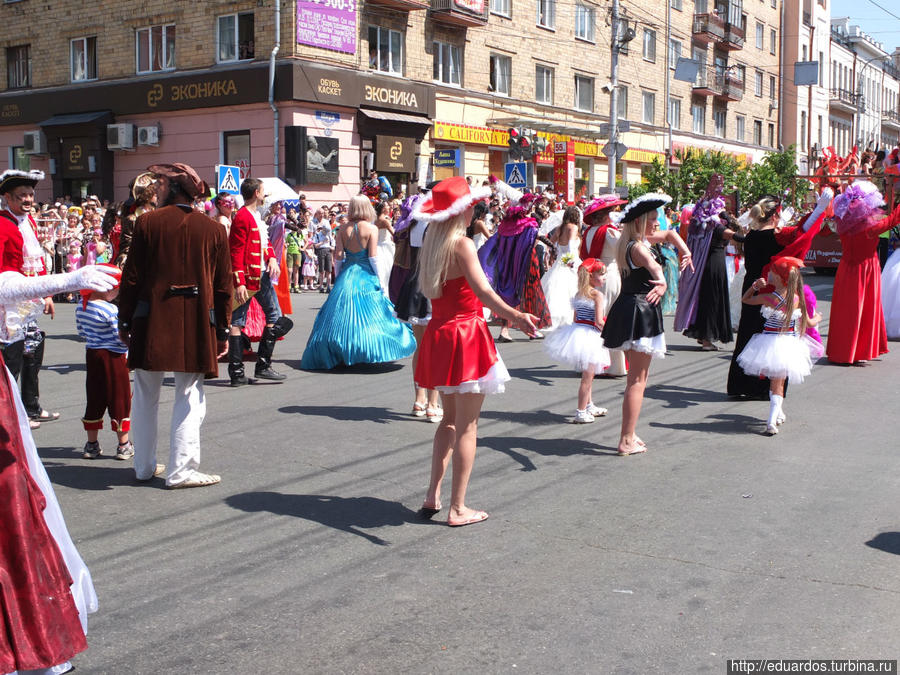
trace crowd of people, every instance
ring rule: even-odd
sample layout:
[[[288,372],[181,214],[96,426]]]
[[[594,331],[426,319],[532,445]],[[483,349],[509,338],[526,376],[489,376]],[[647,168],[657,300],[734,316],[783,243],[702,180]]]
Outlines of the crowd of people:
[[[20,592],[14,604],[4,595],[7,625],[22,625],[26,641],[0,643],[0,672],[53,668],[66,673],[68,659],[84,648],[85,615],[97,606],[89,574],[69,537],[28,428],[58,417],[39,406],[37,380],[44,340],[37,323],[41,313],[53,314],[53,297],[77,300],[76,326],[86,345],[85,460],[103,455],[99,434],[106,414],[117,437],[116,460],[133,459],[137,481],[164,477],[169,489],[215,486],[222,477],[200,471],[200,429],[206,410],[203,381],[218,376],[220,359],[225,359],[231,386],[286,378],[272,366],[276,342],[293,328],[291,294],[314,290],[326,295],[307,340],[300,367],[315,370],[412,358],[413,414],[436,424],[422,518],[432,518],[444,508],[440,489],[448,467],[452,475],[447,524],[456,527],[483,522],[489,514],[465,503],[476,452],[478,419],[486,395],[502,393],[510,379],[497,345],[515,340],[511,328],[543,343],[548,356],[580,373],[573,423],[589,423],[610,412],[593,400],[596,377],[625,378],[617,452],[624,457],[648,452],[637,428],[652,361],[667,356],[664,314],[674,314],[673,326],[708,352],[735,341],[725,392],[734,398],[770,400],[764,433],[773,437],[784,422],[788,384],[803,382],[820,356],[844,365],[872,360],[887,352],[887,327],[900,324],[900,253],[890,257],[883,287],[877,252],[878,237],[900,224],[900,206],[888,215],[881,192],[867,180],[822,187],[799,218],[782,206],[783,195],[769,195],[737,214],[726,209],[723,179],[714,174],[696,204],[674,205],[666,194],[648,193],[629,202],[612,193],[569,204],[549,191],[521,192],[495,179],[479,185],[462,177],[447,178],[408,198],[392,200],[377,177],[347,203],[311,208],[302,194],[287,204],[269,198],[264,181],[247,177],[237,195],[211,194],[191,166],[156,164],[135,179],[128,201],[111,205],[89,197],[76,207],[64,199],[49,207],[33,204],[40,172],[6,171],[0,178],[6,208],[0,212],[0,340],[7,376],[0,381],[3,431],[12,470],[2,472],[1,509],[16,526],[4,529],[0,567]],[[835,282],[827,344],[815,330],[823,318],[802,272],[806,251],[828,219],[845,247]],[[165,372],[176,374],[168,464],[157,463],[159,394]],[[259,341],[253,378],[244,371],[244,361],[251,342]],[[36,600],[41,593],[58,599],[52,606]]]

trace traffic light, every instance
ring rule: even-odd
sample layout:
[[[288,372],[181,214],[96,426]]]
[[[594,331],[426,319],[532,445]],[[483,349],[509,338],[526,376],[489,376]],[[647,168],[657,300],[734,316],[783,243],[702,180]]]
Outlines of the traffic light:
[[[521,129],[513,127],[508,129],[509,140],[508,141],[510,159],[515,161],[523,158],[523,135]]]
[[[545,138],[540,136],[535,135],[533,138],[533,142],[534,154],[537,155],[544,153],[547,149],[549,145],[549,141]]]
[[[534,129],[512,127],[508,129],[509,139],[509,143],[510,160],[530,160],[535,156],[544,152],[547,148],[549,144],[547,140],[537,135],[537,133]]]

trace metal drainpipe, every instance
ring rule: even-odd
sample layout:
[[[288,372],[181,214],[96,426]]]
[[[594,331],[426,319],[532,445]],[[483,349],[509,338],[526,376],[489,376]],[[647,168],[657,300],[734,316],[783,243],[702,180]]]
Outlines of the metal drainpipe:
[[[269,72],[269,92],[268,101],[273,114],[274,131],[273,136],[273,151],[274,177],[280,177],[280,158],[279,147],[280,143],[279,126],[279,112],[274,100],[275,64],[276,56],[280,49],[280,32],[281,0],[275,0],[275,11],[274,15],[275,23],[275,43],[270,55]]]
[[[778,68],[779,72],[780,97],[778,111],[778,123],[779,147],[783,152],[784,148],[784,139],[783,118],[785,103],[784,64],[785,26],[785,1],[782,0],[781,6],[780,37],[779,35],[780,43],[779,51],[780,55]]]

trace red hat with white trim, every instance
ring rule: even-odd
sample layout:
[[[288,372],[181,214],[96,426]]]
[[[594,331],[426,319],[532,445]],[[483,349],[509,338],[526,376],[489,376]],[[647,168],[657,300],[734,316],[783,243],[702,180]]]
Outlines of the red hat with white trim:
[[[417,206],[413,215],[414,219],[428,222],[445,221],[464,212],[475,203],[490,196],[491,192],[490,187],[478,187],[472,188],[463,176],[454,176],[438,182],[434,187]]]

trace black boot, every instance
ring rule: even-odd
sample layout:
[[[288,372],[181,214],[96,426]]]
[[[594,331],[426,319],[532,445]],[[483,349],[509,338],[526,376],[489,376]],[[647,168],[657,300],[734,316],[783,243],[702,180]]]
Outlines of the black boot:
[[[243,335],[229,335],[228,342],[228,371],[230,378],[232,387],[236,387],[248,384],[248,380],[244,373],[243,354]]]
[[[277,336],[270,327],[266,327],[261,336],[257,352],[257,359],[255,369],[255,377],[259,379],[278,381],[286,379],[286,375],[277,372],[271,368],[271,360]]]

